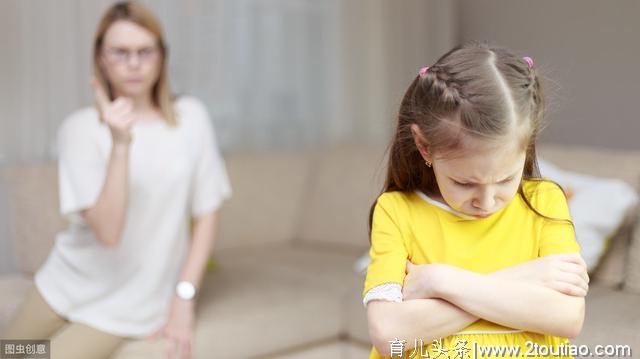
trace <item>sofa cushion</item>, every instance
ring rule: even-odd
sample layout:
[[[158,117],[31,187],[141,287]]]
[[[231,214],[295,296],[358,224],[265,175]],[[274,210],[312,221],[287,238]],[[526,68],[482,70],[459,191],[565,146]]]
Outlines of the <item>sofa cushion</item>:
[[[56,233],[66,227],[66,220],[59,215],[57,179],[57,170],[55,162],[43,163],[45,164],[22,165],[3,168],[0,173],[1,186],[7,190],[7,206],[9,229],[9,236],[13,241],[13,247],[15,252],[18,269],[25,274],[33,274],[45,260],[53,244]]]
[[[557,144],[542,143],[538,145],[538,152],[539,156],[552,162],[561,169],[601,177],[617,178],[623,180],[638,190],[640,189],[640,151],[611,149],[605,148],[561,145]]]
[[[215,271],[205,277],[198,301],[195,346],[195,358],[241,358],[280,352],[284,350],[322,341],[338,339],[343,330],[345,317],[342,303],[349,284],[344,275],[350,272],[354,256],[314,250],[283,244],[272,244],[241,249],[237,248],[217,251],[215,255],[219,264]],[[133,341],[120,348],[117,359],[129,358],[138,355],[156,353],[162,345],[151,341]]]
[[[368,358],[370,353],[370,346],[363,346],[357,343],[353,343],[346,341],[337,341],[326,344],[320,344],[307,348],[295,348],[284,353],[280,353],[266,357],[269,359],[324,359],[330,358],[351,359],[357,359]]]
[[[225,158],[233,191],[233,197],[224,203],[221,211],[219,235],[216,245],[217,249],[239,247],[258,243],[267,243],[288,241],[292,239],[297,222],[300,203],[309,173],[309,160],[305,154],[288,152],[262,154],[254,152],[234,154]],[[25,274],[34,274],[46,258],[53,244],[56,233],[66,228],[68,222],[59,214],[57,166],[54,161],[42,164],[21,165],[2,168],[0,172],[0,186],[6,190],[9,231],[9,236],[14,242],[12,246],[16,253],[18,269]],[[265,214],[277,214],[277,222],[274,217]]]
[[[591,285],[589,291],[586,302],[585,320],[581,334],[571,342],[575,344],[584,344],[589,346],[592,351],[596,345],[619,344],[631,346],[633,355],[640,350],[640,310],[637,309],[640,302],[640,295],[628,293],[603,286]]]
[[[347,337],[351,340],[361,343],[361,345],[366,345],[371,346],[371,341],[369,335],[367,318],[366,313],[366,309],[362,302],[363,299],[362,292],[364,288],[365,273],[355,274],[355,273],[349,276],[349,279],[352,283],[348,292],[344,298],[344,304],[347,313],[346,330]]]
[[[292,241],[297,223],[301,202],[308,180],[310,163],[307,156],[302,153],[288,152],[272,152],[265,154],[255,153],[237,153],[225,156],[225,160],[233,192],[233,196],[222,205],[220,216],[218,238],[215,245],[217,249],[233,248],[256,244]]]
[[[198,312],[197,347],[196,352],[199,357],[248,357],[254,355],[273,352],[307,343],[330,338],[337,338],[343,326],[342,298],[347,288],[344,274],[350,271],[354,256],[325,252],[287,245],[269,245],[240,250],[220,251],[216,256],[219,260],[219,268],[208,276],[202,290]]]
[[[26,276],[17,274],[16,275],[10,274],[12,275],[4,275],[0,276],[0,333],[2,333],[11,318],[22,301],[28,290],[33,283],[31,278]]]
[[[316,155],[313,160],[312,176],[303,203],[304,209],[300,222],[299,230],[295,239],[300,242],[324,246],[344,248],[356,248],[362,251],[369,247],[368,232],[368,217],[370,207],[381,191],[386,173],[386,162],[384,154],[385,146],[363,146],[342,146]]]

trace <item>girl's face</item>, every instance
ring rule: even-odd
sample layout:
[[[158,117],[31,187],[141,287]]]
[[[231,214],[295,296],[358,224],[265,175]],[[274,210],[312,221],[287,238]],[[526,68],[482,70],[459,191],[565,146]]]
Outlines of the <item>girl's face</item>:
[[[437,198],[452,208],[462,213],[480,218],[486,217],[500,210],[512,200],[516,194],[522,177],[526,155],[525,151],[514,141],[497,147],[489,147],[478,139],[466,138],[465,143],[465,150],[462,156],[456,156],[450,159],[433,156],[420,145],[419,149],[424,158],[431,162],[442,198]]]
[[[157,38],[152,32],[132,22],[124,20],[120,20],[113,23],[108,29],[105,34],[99,62],[109,82],[118,96],[137,97],[149,95],[152,88],[158,79],[162,55],[157,45]]]

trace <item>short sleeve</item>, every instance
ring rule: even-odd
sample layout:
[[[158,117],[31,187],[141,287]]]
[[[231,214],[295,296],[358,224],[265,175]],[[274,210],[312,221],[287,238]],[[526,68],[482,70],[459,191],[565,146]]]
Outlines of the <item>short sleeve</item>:
[[[224,161],[217,146],[214,129],[210,118],[204,106],[200,102],[196,102],[194,115],[198,117],[199,128],[198,135],[200,138],[191,195],[191,216],[197,217],[208,212],[219,208],[224,200],[230,197],[232,193]]]
[[[91,208],[96,202],[102,188],[106,172],[107,158],[101,150],[98,139],[99,131],[99,126],[96,114],[86,110],[82,113],[73,115],[66,119],[59,129],[57,138],[58,146],[58,168],[60,211],[62,215],[71,216],[84,209]]]
[[[372,221],[370,255],[371,261],[367,269],[363,296],[366,296],[369,291],[377,287],[394,283],[402,286],[404,281],[408,254],[397,219],[398,214],[393,202],[393,197],[384,194],[379,197],[374,209]]]
[[[580,253],[580,247],[576,240],[574,227],[571,222],[571,217],[566,197],[561,187],[553,182],[546,181],[539,184],[535,195],[539,196],[537,202],[541,204],[540,212],[545,215],[556,220],[546,219],[542,219],[543,222],[541,232],[539,251],[539,257],[551,254],[568,253]]]

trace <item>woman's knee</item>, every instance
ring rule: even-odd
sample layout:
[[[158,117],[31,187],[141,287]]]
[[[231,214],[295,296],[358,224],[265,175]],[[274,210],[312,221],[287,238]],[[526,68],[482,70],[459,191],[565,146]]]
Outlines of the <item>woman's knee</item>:
[[[70,323],[56,333],[51,339],[51,359],[67,359],[104,358],[109,358],[123,342],[125,338],[113,335],[79,323]]]
[[[25,295],[24,299],[17,309],[1,338],[10,339],[47,339],[68,322],[65,319],[56,313],[46,302],[39,292],[35,285],[32,285]]]

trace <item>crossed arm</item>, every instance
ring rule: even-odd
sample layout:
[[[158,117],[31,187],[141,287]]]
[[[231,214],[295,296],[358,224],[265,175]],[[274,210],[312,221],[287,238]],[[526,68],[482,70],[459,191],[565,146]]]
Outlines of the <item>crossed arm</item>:
[[[570,338],[577,336],[581,330],[584,317],[584,299],[588,286],[588,278],[583,260],[577,253],[546,256],[489,274],[481,274],[442,264],[417,265],[407,264],[407,274],[403,288],[404,302],[371,301],[367,307],[370,336],[376,349],[383,355],[389,355],[389,342],[395,338],[407,340],[406,349],[410,349],[416,338],[430,340],[447,336],[459,331],[480,318],[512,328]]]

